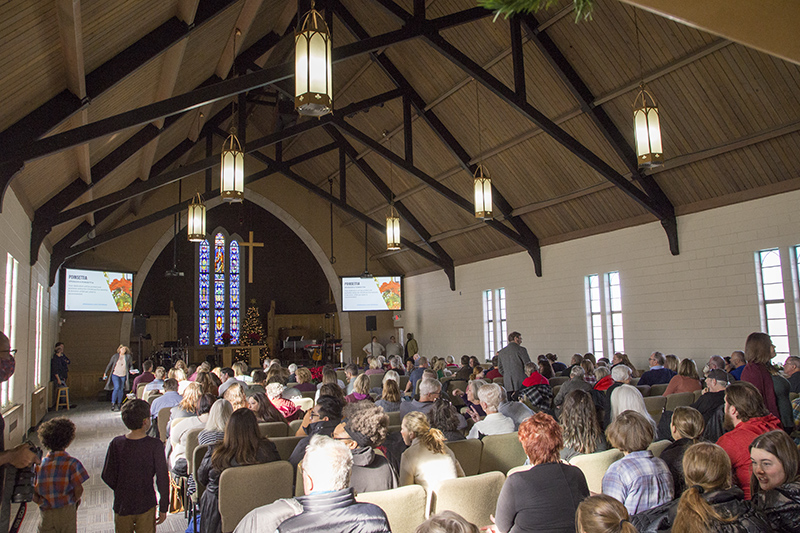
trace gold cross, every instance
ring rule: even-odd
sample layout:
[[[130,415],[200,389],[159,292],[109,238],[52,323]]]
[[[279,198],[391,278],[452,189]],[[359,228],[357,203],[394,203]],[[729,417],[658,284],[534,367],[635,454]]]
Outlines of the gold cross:
[[[248,283],[253,283],[253,262],[254,248],[259,247],[263,247],[264,243],[254,242],[253,231],[249,231],[249,240],[241,243],[242,246],[248,248]]]

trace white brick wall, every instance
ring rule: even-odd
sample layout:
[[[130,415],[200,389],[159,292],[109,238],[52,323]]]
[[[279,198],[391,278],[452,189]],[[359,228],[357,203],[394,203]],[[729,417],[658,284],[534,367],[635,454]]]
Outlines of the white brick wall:
[[[742,349],[747,334],[762,330],[753,253],[764,248],[781,247],[785,283],[791,279],[789,248],[800,243],[800,190],[678,218],[680,256],[670,255],[666,235],[658,222],[545,247],[542,251],[544,278],[536,278],[529,255],[521,253],[456,267],[456,292],[450,292],[443,272],[435,272],[407,278],[405,330],[416,334],[423,355],[483,355],[482,290],[505,287],[507,291],[508,329],[520,331],[531,356],[550,351],[568,361],[570,354],[588,350],[584,279],[585,275],[620,270],[626,351],[637,366],[644,366],[650,352],[657,350],[695,359],[701,367],[712,354],[729,355],[734,349]],[[798,328],[793,293],[786,291],[791,351],[798,354]]]
[[[13,402],[22,405],[23,434],[27,428],[30,417],[30,399],[35,388],[34,377],[34,365],[37,283],[41,283],[45,288],[44,309],[45,320],[42,338],[43,353],[42,362],[42,377],[45,385],[49,380],[49,366],[53,337],[57,333],[58,310],[58,285],[48,288],[48,278],[50,254],[43,245],[40,251],[38,261],[33,267],[29,266],[31,221],[14,194],[13,189],[9,188],[5,195],[2,213],[0,217],[0,264],[0,329],[5,317],[4,303],[5,297],[5,280],[7,253],[11,253],[18,262],[17,314],[16,319],[16,338],[12,348],[17,348]]]

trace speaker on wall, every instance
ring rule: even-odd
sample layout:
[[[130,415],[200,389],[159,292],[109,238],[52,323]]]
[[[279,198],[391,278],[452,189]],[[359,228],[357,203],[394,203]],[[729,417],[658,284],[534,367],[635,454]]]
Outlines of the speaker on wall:
[[[369,331],[376,331],[377,329],[377,317],[374,315],[370,315],[366,316],[366,330]]]
[[[133,317],[133,328],[132,336],[136,337],[145,335],[146,331],[146,317],[139,315]]]

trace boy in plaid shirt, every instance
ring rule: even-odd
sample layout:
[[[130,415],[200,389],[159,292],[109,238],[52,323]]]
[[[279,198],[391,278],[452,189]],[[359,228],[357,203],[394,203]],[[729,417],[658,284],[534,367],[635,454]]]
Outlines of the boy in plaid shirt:
[[[83,491],[83,483],[90,477],[81,462],[71,456],[65,451],[74,439],[76,429],[74,423],[67,418],[59,417],[43,423],[37,432],[43,446],[50,451],[37,468],[34,500],[40,507],[42,521],[39,529],[39,533],[70,533],[77,532],[77,510]]]

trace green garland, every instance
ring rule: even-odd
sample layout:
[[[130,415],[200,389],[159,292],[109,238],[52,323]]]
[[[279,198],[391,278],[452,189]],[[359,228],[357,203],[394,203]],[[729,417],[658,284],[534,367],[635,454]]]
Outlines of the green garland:
[[[477,0],[480,6],[490,10],[495,11],[495,21],[498,16],[503,15],[507,18],[517,14],[528,14],[533,12],[537,12],[544,8],[549,8],[559,3],[559,0]],[[591,20],[594,6],[594,0],[573,0],[576,14],[576,22],[583,20]]]

